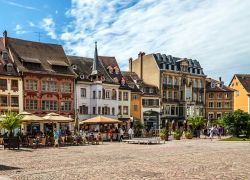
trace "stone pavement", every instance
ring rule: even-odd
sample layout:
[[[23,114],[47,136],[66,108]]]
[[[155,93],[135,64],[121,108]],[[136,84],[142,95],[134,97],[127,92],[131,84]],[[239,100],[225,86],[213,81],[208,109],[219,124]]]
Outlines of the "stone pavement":
[[[192,179],[223,179],[238,180],[243,179],[245,180],[250,179],[250,143],[246,142],[223,142],[204,140],[192,140],[171,141],[160,145],[143,145],[120,143],[105,143],[102,145],[76,146],[56,148],[32,149],[24,149],[17,151],[3,150],[0,146],[0,176],[7,176],[11,179],[63,179],[67,180],[74,179],[100,179],[104,180],[117,179]]]

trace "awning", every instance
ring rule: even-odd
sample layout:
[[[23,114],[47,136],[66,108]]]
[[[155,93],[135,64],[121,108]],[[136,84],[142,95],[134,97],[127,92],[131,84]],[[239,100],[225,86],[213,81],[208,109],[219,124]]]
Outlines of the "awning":
[[[56,113],[50,113],[46,115],[42,118],[45,120],[53,122],[53,121],[56,122],[69,122],[74,121],[74,119],[60,115]]]
[[[102,116],[98,116],[91,118],[83,121],[78,124],[109,124],[122,123],[122,121],[119,121],[119,120],[106,117]]]
[[[41,122],[45,120],[41,117],[40,117],[28,112],[21,112],[23,113],[18,114],[24,117],[23,118],[22,121],[27,122]]]

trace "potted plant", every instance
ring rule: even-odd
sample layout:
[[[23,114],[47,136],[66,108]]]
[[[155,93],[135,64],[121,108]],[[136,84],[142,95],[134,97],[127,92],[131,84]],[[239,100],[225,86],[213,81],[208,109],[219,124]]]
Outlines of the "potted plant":
[[[193,137],[193,133],[191,129],[189,128],[185,133],[186,140],[187,139],[192,139]]]
[[[180,129],[179,128],[175,130],[173,136],[174,134],[174,139],[176,140],[180,140],[180,139],[182,135],[182,133]]]
[[[6,143],[5,144],[10,148],[19,148],[19,137],[14,137],[13,130],[21,126],[23,117],[18,115],[17,114],[13,112],[10,112],[6,114],[7,115],[3,117],[0,125],[1,127],[9,131],[9,137],[6,139],[5,140]]]
[[[164,128],[160,130],[160,136],[161,140],[169,141],[168,140],[168,132],[166,128]]]

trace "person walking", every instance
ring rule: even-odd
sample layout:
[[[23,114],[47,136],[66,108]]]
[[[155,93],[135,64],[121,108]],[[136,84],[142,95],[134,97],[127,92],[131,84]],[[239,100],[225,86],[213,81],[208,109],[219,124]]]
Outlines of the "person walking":
[[[133,131],[131,127],[130,127],[128,131],[129,139],[133,139],[132,138]]]
[[[112,142],[113,134],[112,128],[110,128],[108,132],[108,134],[110,138],[110,142]]]
[[[54,149],[56,146],[59,147],[59,134],[56,130],[55,128],[53,133],[54,137]]]
[[[122,142],[123,138],[124,132],[122,128],[120,128],[119,133],[119,142]]]
[[[218,135],[218,139],[221,139],[222,131],[222,127],[220,125],[217,130],[218,132],[217,131]]]
[[[213,126],[212,126],[209,131],[209,137],[211,141],[212,141],[215,129]]]

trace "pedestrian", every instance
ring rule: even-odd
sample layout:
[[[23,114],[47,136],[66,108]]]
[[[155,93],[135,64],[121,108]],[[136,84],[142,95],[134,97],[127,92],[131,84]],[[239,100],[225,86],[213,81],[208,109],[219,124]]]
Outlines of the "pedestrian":
[[[220,125],[218,128],[218,139],[221,139],[222,131],[222,127]]]
[[[122,128],[120,128],[119,135],[119,142],[122,142],[123,138],[124,132]]]
[[[215,130],[216,129],[212,126],[209,131],[210,136],[209,137],[212,142],[214,132]]]
[[[56,130],[55,128],[54,130],[54,134],[53,132],[54,138],[54,147],[57,147],[55,146],[59,147],[59,134]]]
[[[112,128],[110,128],[108,132],[110,138],[110,142],[112,142],[113,134]]]
[[[132,136],[133,132],[133,129],[130,127],[128,131],[129,139],[133,139],[132,138],[133,134]]]

